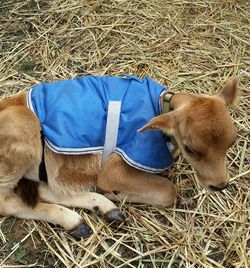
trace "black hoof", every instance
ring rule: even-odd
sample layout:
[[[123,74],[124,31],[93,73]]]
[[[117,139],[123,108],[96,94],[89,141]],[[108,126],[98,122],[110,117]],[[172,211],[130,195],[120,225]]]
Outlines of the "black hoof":
[[[110,211],[104,215],[105,219],[109,222],[120,222],[125,221],[125,218],[121,212],[117,209],[114,209]]]
[[[76,238],[82,238],[80,237],[87,238],[91,235],[92,231],[90,227],[86,224],[85,223],[81,223],[81,224],[77,226],[74,230],[71,231],[71,235]]]

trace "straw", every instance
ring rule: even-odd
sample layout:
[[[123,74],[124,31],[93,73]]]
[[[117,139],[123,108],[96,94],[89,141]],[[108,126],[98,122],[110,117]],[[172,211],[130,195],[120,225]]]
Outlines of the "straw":
[[[150,206],[122,204],[122,210],[128,220],[117,227],[108,226],[100,217],[93,214],[86,214],[83,210],[77,209],[93,229],[93,234],[90,238],[77,241],[62,229],[45,223],[4,217],[0,218],[0,267],[7,267],[180,267],[250,267],[250,156],[249,152],[250,116],[250,18],[250,5],[248,1],[218,0],[207,1],[175,0],[89,0],[34,0],[7,0],[0,2],[0,96],[6,97],[28,89],[37,83],[72,78],[84,75],[118,75],[129,73],[141,77],[147,76],[169,87],[176,92],[186,92],[215,94],[227,80],[237,75],[241,78],[239,84],[241,92],[238,103],[231,109],[232,118],[238,129],[238,139],[228,153],[228,163],[231,179],[230,186],[222,193],[208,193],[198,185],[196,175],[185,161],[179,158],[170,173],[169,178],[177,184],[180,199],[172,209],[158,209]]]

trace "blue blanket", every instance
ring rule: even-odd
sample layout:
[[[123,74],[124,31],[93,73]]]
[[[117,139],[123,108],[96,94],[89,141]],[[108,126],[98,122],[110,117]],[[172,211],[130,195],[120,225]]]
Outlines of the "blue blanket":
[[[160,172],[168,168],[173,162],[172,157],[167,145],[169,138],[159,131],[148,131],[141,133],[136,131],[143,126],[151,119],[161,113],[161,109],[159,101],[161,93],[167,89],[149,78],[140,79],[132,76],[126,75],[125,77],[103,76],[89,76],[68,80],[47,83],[43,83],[33,87],[27,94],[27,103],[29,108],[36,114],[40,121],[46,144],[56,153],[67,154],[83,154],[102,153],[104,144],[107,115],[109,100],[121,101],[121,108],[119,128],[117,144],[115,151],[130,165],[142,170],[150,172]]]

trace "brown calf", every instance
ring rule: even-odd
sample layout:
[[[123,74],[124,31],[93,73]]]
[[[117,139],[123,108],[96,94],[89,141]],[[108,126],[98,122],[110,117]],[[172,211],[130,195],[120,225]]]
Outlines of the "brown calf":
[[[44,152],[46,169],[48,176],[48,183],[39,182],[39,166],[41,162],[43,150],[40,133],[40,124],[34,113],[26,107],[26,92],[7,99],[3,99],[0,103],[0,215],[15,216],[22,218],[42,220],[60,225],[77,237],[87,237],[90,233],[90,229],[82,220],[81,215],[65,207],[78,207],[100,212],[110,221],[123,220],[123,216],[112,201],[124,199],[128,202],[143,203],[161,207],[169,207],[174,203],[177,194],[175,185],[163,176],[144,172],[127,165],[120,156],[114,153],[108,159],[102,167],[101,162],[101,155],[65,155],[53,153],[45,144]],[[181,150],[183,156],[196,171],[202,185],[213,190],[222,190],[227,186],[229,178],[226,165],[226,153],[236,138],[236,132],[227,108],[235,101],[238,93],[236,79],[226,84],[217,96],[198,95],[185,93],[176,93],[172,98],[170,104],[172,111],[153,118],[141,131],[159,129],[171,136]],[[103,194],[97,193],[99,189]]]

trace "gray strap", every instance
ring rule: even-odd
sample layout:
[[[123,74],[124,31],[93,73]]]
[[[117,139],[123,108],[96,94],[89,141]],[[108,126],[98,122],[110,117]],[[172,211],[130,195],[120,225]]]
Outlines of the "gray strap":
[[[119,123],[120,119],[121,101],[109,101],[107,119],[106,127],[105,140],[102,158],[102,163],[104,163],[110,155],[111,153],[115,151],[117,142]]]
[[[164,91],[162,95],[160,100],[162,109],[162,113],[167,113],[171,111],[172,110],[171,105],[171,101],[172,97],[176,94],[174,92],[168,91]]]

